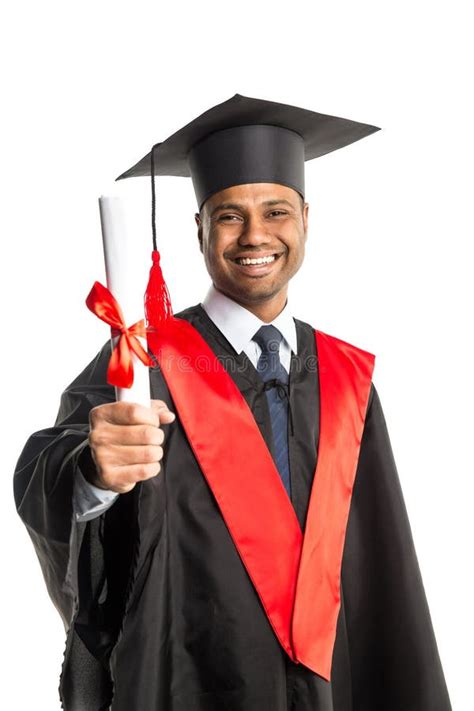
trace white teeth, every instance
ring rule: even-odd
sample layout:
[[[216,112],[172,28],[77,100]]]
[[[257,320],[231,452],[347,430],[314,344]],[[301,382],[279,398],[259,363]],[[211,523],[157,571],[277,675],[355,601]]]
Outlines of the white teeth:
[[[275,256],[271,254],[271,256],[259,258],[258,259],[242,258],[237,260],[238,263],[242,265],[251,265],[264,264],[269,263],[275,260]]]

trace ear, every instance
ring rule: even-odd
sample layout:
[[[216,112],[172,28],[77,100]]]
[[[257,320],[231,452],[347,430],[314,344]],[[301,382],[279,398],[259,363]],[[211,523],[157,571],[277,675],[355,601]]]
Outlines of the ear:
[[[195,213],[195,221],[198,228],[197,232],[198,242],[199,240],[200,251],[203,252],[203,246],[202,225],[202,221],[200,216],[199,213]]]
[[[308,227],[309,205],[309,203],[304,202],[303,213],[303,225],[304,227],[305,241],[307,237]]]

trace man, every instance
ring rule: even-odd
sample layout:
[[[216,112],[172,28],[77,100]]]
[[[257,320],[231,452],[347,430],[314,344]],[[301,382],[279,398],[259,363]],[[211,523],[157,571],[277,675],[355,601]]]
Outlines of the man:
[[[291,315],[287,285],[303,262],[309,215],[302,177],[303,162],[374,132],[375,128],[238,95],[201,116],[161,145],[156,168],[166,174],[191,174],[198,202],[198,242],[213,284],[203,302],[186,309],[148,338],[158,364],[150,370],[152,408],[117,401],[105,378],[111,347],[107,344],[64,393],[55,427],[38,433],[28,441],[15,473],[16,504],[35,544],[51,597],[62,614],[68,634],[60,691],[65,710],[156,711],[448,711],[450,705],[382,409],[372,379],[373,355],[321,332]],[[148,156],[124,176],[150,172]]]

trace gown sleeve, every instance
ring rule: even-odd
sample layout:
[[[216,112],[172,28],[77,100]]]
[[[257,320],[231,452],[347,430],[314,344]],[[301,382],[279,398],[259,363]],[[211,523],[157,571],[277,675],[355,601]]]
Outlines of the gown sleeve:
[[[79,551],[86,524],[75,523],[73,502],[74,478],[77,472],[84,473],[84,467],[88,466],[89,458],[82,456],[88,447],[89,413],[92,407],[115,400],[114,388],[105,381],[111,345],[107,343],[77,378],[70,384],[62,395],[58,414],[54,426],[32,434],[27,441],[19,458],[14,475],[14,494],[17,510],[29,533],[37,554],[50,597],[61,615],[66,629],[70,623],[78,590],[77,570]]]
[[[378,394],[373,385],[362,441],[348,524],[342,571],[342,584],[351,664],[353,708],[368,711],[451,711],[450,703],[406,509],[385,420]]]

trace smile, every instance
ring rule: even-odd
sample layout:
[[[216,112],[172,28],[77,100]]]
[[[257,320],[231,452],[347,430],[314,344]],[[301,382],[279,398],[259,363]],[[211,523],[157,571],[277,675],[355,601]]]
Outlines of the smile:
[[[275,260],[275,255],[271,255],[271,256],[259,258],[240,258],[236,260],[238,264],[245,265],[249,265],[266,264]]]
[[[239,257],[232,260],[233,262],[242,266],[255,266],[268,264],[274,262],[282,255],[274,253],[276,254],[267,255],[262,257]]]
[[[281,256],[281,253],[276,253],[272,254],[259,257],[239,257],[229,260],[238,267],[240,273],[250,276],[264,276],[269,273],[274,269],[274,265]]]

